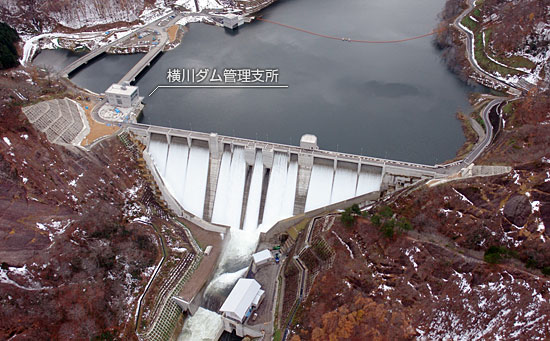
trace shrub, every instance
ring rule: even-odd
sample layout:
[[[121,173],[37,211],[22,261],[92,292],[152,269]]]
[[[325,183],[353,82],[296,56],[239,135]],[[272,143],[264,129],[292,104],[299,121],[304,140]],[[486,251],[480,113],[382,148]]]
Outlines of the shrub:
[[[378,227],[382,226],[381,225],[381,217],[377,214],[376,214],[372,216],[371,219],[372,224],[373,224]]]
[[[110,341],[115,339],[114,335],[109,331],[106,331],[102,333],[91,338],[91,340],[96,341]]]
[[[384,206],[380,211],[380,215],[383,217],[387,218],[391,218],[392,217],[394,212],[393,211],[389,206]]]
[[[146,250],[150,249],[154,247],[147,236],[142,235],[138,235],[136,239],[136,242],[138,249],[142,250]]]
[[[394,220],[387,220],[382,224],[381,231],[385,237],[390,238],[392,238],[393,237],[395,233],[394,228],[395,224]]]
[[[355,218],[351,213],[351,211],[348,207],[341,215],[341,220],[344,225],[348,227],[352,226],[355,220]]]
[[[351,212],[357,215],[361,215],[361,213],[362,213],[360,208],[358,204],[353,204],[351,207]]]
[[[548,267],[545,267],[541,270],[544,275],[549,276],[550,276],[550,266],[546,266]]]
[[[502,258],[500,254],[496,253],[485,253],[484,258],[485,262],[492,264],[496,264],[501,262]]]
[[[513,251],[501,246],[490,246],[486,251],[484,255],[484,260],[488,263],[494,264],[498,263],[502,261],[504,257],[515,256],[517,254]]]
[[[403,231],[409,231],[413,229],[413,227],[411,223],[405,218],[401,218],[398,223],[398,227]]]
[[[525,263],[526,267],[529,268],[537,268],[538,266],[538,265],[537,261],[532,258],[534,257],[529,257]]]

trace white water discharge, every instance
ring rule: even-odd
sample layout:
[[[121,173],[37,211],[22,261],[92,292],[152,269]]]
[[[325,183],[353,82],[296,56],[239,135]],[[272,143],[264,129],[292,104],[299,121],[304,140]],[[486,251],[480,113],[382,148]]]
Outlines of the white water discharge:
[[[381,173],[373,172],[369,172],[365,170],[361,170],[359,177],[357,188],[355,195],[358,196],[371,192],[380,190],[381,182],[382,182]]]
[[[305,211],[313,210],[330,204],[332,191],[332,186],[334,174],[334,170],[332,166],[314,164],[313,166],[306,200]]]
[[[223,152],[215,198],[212,218],[212,222],[229,226],[233,228],[239,229],[242,207],[246,174],[246,165],[244,157],[244,149],[241,147],[235,147],[233,153],[227,152]]]
[[[187,145],[183,143],[172,141],[168,155],[165,174],[165,182],[168,189],[179,203],[183,202],[185,182],[188,162],[189,149]]]
[[[206,288],[206,293],[213,293],[223,291],[227,288],[231,288],[237,282],[239,278],[243,277],[247,273],[248,267],[243,268],[233,272],[224,273],[220,274],[211,281],[209,283]]]
[[[273,164],[270,175],[265,204],[262,222],[262,228],[269,228],[278,221],[282,213],[282,205],[285,192],[285,188],[288,171],[288,163],[289,159],[287,155],[280,153],[275,153]]]
[[[227,204],[229,196],[230,179],[231,165],[231,151],[225,151],[222,156],[218,178],[212,216],[212,222],[220,224],[227,225],[227,220],[226,216],[228,212],[227,208]]]
[[[240,227],[241,215],[243,203],[244,190],[246,177],[246,164],[244,154],[244,148],[240,147],[235,147],[233,151],[232,159],[231,163],[230,184],[229,200],[225,205],[228,212],[226,216],[228,220],[227,225],[234,229],[239,229]]]
[[[217,341],[223,329],[223,323],[220,315],[216,313],[200,307],[192,317],[185,320],[182,331],[177,340],[182,341],[196,340],[199,341]]]
[[[206,185],[208,176],[209,160],[209,151],[206,147],[191,146],[189,154],[189,158],[186,176],[183,200],[181,203],[185,209],[198,217],[203,218],[204,203],[206,191]]]
[[[263,177],[264,170],[261,151],[256,153],[255,163],[253,167],[251,181],[250,185],[248,198],[245,215],[245,219],[243,225],[243,230],[254,230],[258,226],[259,212],[260,208]]]
[[[333,188],[330,202],[334,203],[338,202],[354,197],[356,192],[357,178],[357,169],[353,169],[343,168],[338,167],[335,171]]]
[[[291,161],[288,168],[288,171],[286,180],[286,184],[284,188],[283,200],[282,203],[281,216],[278,220],[290,217],[294,214],[294,207],[296,187],[297,182],[298,170],[298,166],[297,161]]]
[[[204,297],[207,308],[212,310],[217,311],[239,278],[245,276],[251,260],[252,254],[255,250],[259,239],[259,233],[257,229],[245,230],[241,230],[237,228],[231,228],[226,238],[230,238],[223,250],[215,273],[212,279],[205,290]],[[184,329],[180,335],[177,341],[198,340],[203,340],[200,338],[194,338],[195,335],[202,335],[202,329],[212,330],[211,323],[215,323],[216,318],[214,315],[204,316],[196,314],[187,318],[184,325]],[[188,330],[185,330],[185,323],[189,326]]]
[[[241,230],[237,228],[231,228],[228,234],[229,240],[223,250],[216,270],[212,280],[207,287],[204,296],[206,301],[212,304],[212,309],[218,309],[237,280],[245,275],[258,242],[259,230]]]
[[[165,175],[166,162],[168,150],[168,146],[166,138],[164,135],[152,134],[149,145],[149,153],[152,158],[155,165],[160,175],[163,176]]]

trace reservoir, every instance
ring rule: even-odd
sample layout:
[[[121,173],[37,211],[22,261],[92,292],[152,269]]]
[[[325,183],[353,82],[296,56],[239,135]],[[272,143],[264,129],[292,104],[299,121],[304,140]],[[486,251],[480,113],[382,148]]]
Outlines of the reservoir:
[[[234,32],[201,23],[191,24],[180,46],[163,54],[137,82],[145,104],[143,123],[298,145],[300,135],[307,133],[318,135],[319,148],[421,163],[435,164],[452,158],[464,141],[460,123],[454,116],[458,110],[469,111],[468,94],[472,91],[447,70],[431,37],[394,44],[364,44],[323,38],[260,21],[244,25]],[[316,32],[345,38],[369,40],[396,40],[425,34],[437,27],[438,17],[445,0],[402,1],[398,0],[281,0],[261,12],[264,18]],[[166,77],[168,68],[204,68],[222,70],[226,68],[278,69],[280,84],[288,85],[289,89],[159,89],[151,97],[147,95],[159,85],[169,84]],[[75,83],[96,92],[103,92],[110,83],[118,81],[142,55],[102,56],[71,77]],[[44,52],[67,53],[59,51],[45,51],[35,59],[39,61]]]

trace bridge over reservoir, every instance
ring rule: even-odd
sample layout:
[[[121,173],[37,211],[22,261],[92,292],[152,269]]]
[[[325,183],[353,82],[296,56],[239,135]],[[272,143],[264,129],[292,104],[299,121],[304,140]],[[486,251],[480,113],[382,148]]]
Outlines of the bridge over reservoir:
[[[299,146],[295,146],[170,128],[139,124],[128,125],[129,130],[147,146],[144,155],[167,203],[176,214],[188,216],[216,225],[221,225],[242,229],[257,229],[267,230],[280,220],[373,192],[397,190],[423,179],[431,179],[444,175],[441,167],[322,150],[318,148],[316,136],[304,135]]]
[[[172,12],[132,33],[128,34],[123,37],[103,46],[93,50],[65,67],[59,73],[62,77],[69,78],[70,74],[77,70],[96,58],[107,52],[110,48],[121,44],[130,39],[138,33],[147,30],[152,30],[159,33],[159,37],[158,44],[152,46],[148,53],[135,65],[123,77],[119,82],[120,85],[124,82],[133,82],[137,77],[146,67],[150,66],[151,62],[162,52],[169,39],[166,28],[172,25],[179,20],[183,16],[174,14]],[[172,19],[165,22],[163,21],[171,15]],[[160,28],[159,23],[164,23]]]

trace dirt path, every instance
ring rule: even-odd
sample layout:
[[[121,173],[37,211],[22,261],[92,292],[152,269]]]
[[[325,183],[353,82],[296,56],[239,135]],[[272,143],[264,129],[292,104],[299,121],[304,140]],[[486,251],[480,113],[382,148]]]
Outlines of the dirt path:
[[[430,244],[434,246],[442,248],[450,252],[463,259],[464,261],[471,262],[478,264],[483,263],[487,264],[484,259],[482,253],[467,249],[459,249],[464,251],[464,253],[460,253],[458,249],[450,248],[446,244],[453,242],[441,236],[427,235],[413,231],[404,236],[409,240],[414,241],[419,243]],[[503,264],[495,264],[498,268],[504,269],[510,272],[519,272],[530,277],[534,277],[537,279],[541,279],[545,281],[549,281],[544,277],[539,275],[528,270],[522,269],[510,263],[505,263]],[[410,234],[416,235],[414,237]],[[439,240],[432,240],[435,238]]]

